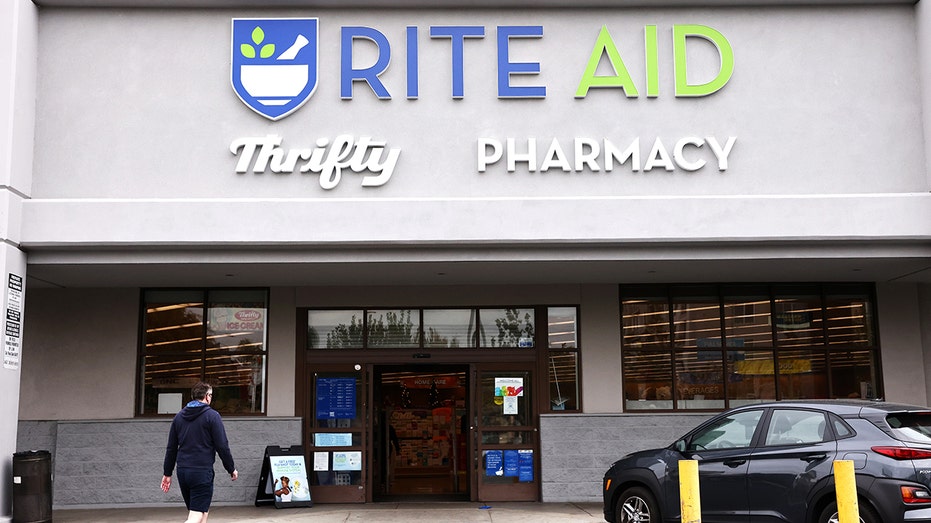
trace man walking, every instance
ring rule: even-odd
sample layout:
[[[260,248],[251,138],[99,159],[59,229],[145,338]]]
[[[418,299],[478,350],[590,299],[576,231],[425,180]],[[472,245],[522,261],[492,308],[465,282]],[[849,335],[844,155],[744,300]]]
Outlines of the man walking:
[[[178,483],[189,514],[185,523],[206,523],[213,493],[215,455],[219,454],[221,462],[234,482],[238,477],[221,417],[210,405],[212,398],[212,388],[208,383],[198,382],[192,389],[192,400],[176,415],[171,425],[163,468],[164,475],[161,484],[162,490],[167,493],[170,489],[172,472],[177,461]]]

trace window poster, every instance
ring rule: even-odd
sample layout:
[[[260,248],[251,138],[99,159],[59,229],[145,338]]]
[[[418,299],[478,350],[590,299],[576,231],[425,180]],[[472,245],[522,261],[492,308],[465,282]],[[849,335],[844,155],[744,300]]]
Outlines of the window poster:
[[[504,476],[503,463],[503,451],[499,450],[488,450],[485,454],[485,460],[486,476]]]
[[[517,450],[505,450],[504,453],[503,475],[506,477],[517,477],[519,473],[519,456]]]
[[[519,455],[518,460],[518,476],[520,482],[532,482],[534,478],[533,450],[529,449],[517,450]]]
[[[314,446],[319,447],[331,447],[352,446],[352,433],[314,433]]]
[[[356,377],[317,377],[316,382],[316,419],[353,419],[356,415]]]
[[[345,452],[333,452],[333,471],[360,471],[362,468],[362,455],[361,451],[349,451]]]
[[[208,324],[211,331],[217,333],[229,333],[233,332],[246,333],[264,332],[265,324],[265,308],[215,307],[211,307],[208,311]]]
[[[329,452],[314,452],[313,471],[329,471]]]

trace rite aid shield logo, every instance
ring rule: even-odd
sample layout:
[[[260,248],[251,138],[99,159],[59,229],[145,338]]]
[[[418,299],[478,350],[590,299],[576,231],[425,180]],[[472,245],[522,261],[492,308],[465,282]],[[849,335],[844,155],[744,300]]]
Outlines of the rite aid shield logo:
[[[278,120],[295,111],[308,100],[317,87],[318,41],[318,18],[290,18],[286,19],[232,19],[231,68],[231,81],[233,88],[241,100],[254,111],[272,120]]]

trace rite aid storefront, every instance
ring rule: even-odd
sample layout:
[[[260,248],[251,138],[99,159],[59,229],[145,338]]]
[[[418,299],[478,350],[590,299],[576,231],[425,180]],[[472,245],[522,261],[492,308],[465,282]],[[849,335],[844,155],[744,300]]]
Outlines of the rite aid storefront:
[[[197,379],[212,381],[241,475],[236,483],[217,480],[217,503],[253,503],[266,446],[302,446],[313,502],[373,502],[396,499],[598,501],[604,468],[623,453],[668,443],[687,428],[727,407],[772,399],[862,397],[928,404],[931,343],[931,203],[925,134],[930,91],[926,3],[804,2],[789,7],[709,1],[688,8],[656,6],[654,2],[556,3],[541,9],[518,2],[474,2],[442,9],[415,2],[294,5],[288,2],[120,2],[16,0],[0,9],[0,21],[14,44],[1,52],[7,120],[4,251],[4,404],[6,453],[39,447],[53,451],[55,506],[179,503],[157,488],[168,423]]]

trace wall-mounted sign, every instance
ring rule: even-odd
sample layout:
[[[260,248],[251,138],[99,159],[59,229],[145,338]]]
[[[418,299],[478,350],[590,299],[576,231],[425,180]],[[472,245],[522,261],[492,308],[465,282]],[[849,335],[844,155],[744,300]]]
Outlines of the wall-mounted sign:
[[[723,33],[708,26],[676,24],[665,30],[672,39],[671,52],[663,57],[659,43],[661,29],[654,25],[644,26],[644,79],[634,80],[606,25],[601,25],[589,54],[577,57],[581,75],[575,92],[562,95],[585,99],[591,89],[618,89],[626,98],[649,97],[660,97],[659,71],[664,67],[672,70],[675,97],[701,97],[713,94],[724,87],[734,73],[734,51]],[[273,121],[295,112],[310,98],[318,84],[319,49],[334,46],[319,44],[320,24],[319,18],[245,18],[232,20],[231,55],[231,83],[236,94],[250,109]],[[502,159],[511,173],[520,165],[530,172],[611,172],[615,166],[628,165],[632,172],[649,172],[654,170],[694,172],[713,162],[720,171],[725,171],[736,137],[691,137],[636,139],[618,148],[610,139],[576,138],[571,145],[554,138],[538,144],[537,138],[478,138],[477,170],[481,173]],[[356,86],[367,86],[379,99],[390,100],[399,86],[386,85],[383,75],[393,63],[406,67],[403,89],[408,99],[418,99],[421,71],[433,74],[451,67],[452,99],[463,99],[467,42],[487,36],[483,25],[434,26],[425,31],[409,25],[402,35],[393,35],[368,26],[343,26],[339,28],[340,98],[352,100]],[[346,135],[318,138],[313,146],[283,148],[280,135],[235,138],[228,149],[238,157],[235,173],[316,173],[322,189],[335,189],[347,173],[361,174],[361,187],[381,187],[392,178],[401,150],[387,147],[387,141]],[[497,96],[503,99],[547,97],[546,85],[529,85],[546,64],[541,54],[539,61],[512,61],[511,46],[528,45],[544,37],[544,26],[500,26],[495,27],[497,66]],[[719,58],[716,71],[702,71],[703,83],[689,83],[689,44],[712,46]],[[420,63],[420,45],[451,46],[450,64]],[[405,60],[392,60],[392,39],[404,38]],[[367,55],[374,51],[374,63],[359,64],[355,46],[368,45]],[[598,75],[598,65],[606,59],[615,74]],[[534,53],[521,47],[521,56]],[[562,69],[568,64],[555,64]]]
[[[18,370],[20,365],[22,325],[23,295],[24,291],[23,278],[17,274],[9,273],[7,284],[7,296],[4,322],[3,365],[5,369]]]
[[[392,100],[391,90],[404,92],[408,99],[419,98],[420,71],[432,73],[451,69],[452,99],[465,98],[465,67],[467,42],[486,38],[486,27],[479,25],[429,26],[426,39],[421,42],[421,27],[408,26],[402,35],[390,34],[369,26],[343,26],[339,28],[340,98],[353,99],[356,86],[367,86],[379,99]],[[234,19],[232,43],[232,82],[237,94],[251,109],[273,120],[286,116],[302,105],[316,87],[319,22],[316,18],[303,19]],[[702,25],[677,25],[671,27],[672,53],[665,62],[661,60],[658,28],[654,25],[646,25],[643,32],[645,77],[641,83],[648,97],[660,97],[659,70],[664,66],[672,70],[675,80],[674,91],[675,97],[693,97],[710,95],[724,87],[734,72],[734,53],[726,37],[714,28]],[[523,85],[534,81],[525,79],[512,84],[515,78],[539,75],[546,63],[542,61],[512,61],[511,47],[519,42],[543,39],[544,27],[540,25],[522,26],[495,26],[497,73],[495,77],[497,96],[502,99],[547,97],[546,85]],[[607,26],[603,25],[595,36],[591,53],[577,57],[578,70],[584,70],[574,93],[563,94],[584,99],[592,88],[622,90],[627,98],[640,97],[640,90],[619,52]],[[718,69],[707,82],[695,84],[689,83],[687,46],[689,41],[701,40],[715,48],[719,57]],[[449,64],[431,63],[420,65],[420,44],[427,45],[448,45],[451,49]],[[406,68],[402,85],[386,85],[383,75],[394,63]],[[357,44],[374,48],[375,59],[367,58],[365,64],[359,64],[354,49]],[[392,60],[392,39],[404,39],[405,58]],[[614,70],[614,75],[597,75],[598,64],[605,58]]]

